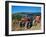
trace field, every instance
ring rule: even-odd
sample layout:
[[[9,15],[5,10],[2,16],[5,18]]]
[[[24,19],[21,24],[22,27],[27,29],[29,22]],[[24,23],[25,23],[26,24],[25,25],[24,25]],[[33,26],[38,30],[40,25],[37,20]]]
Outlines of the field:
[[[29,29],[25,29],[23,26],[22,28],[17,25],[13,25],[12,27],[14,32],[15,31],[26,30],[37,30],[41,29],[41,25],[39,24],[34,26],[33,26]]]
[[[25,27],[20,27],[20,23],[19,25],[18,22],[22,22],[22,20],[20,20],[24,17],[25,17],[29,16],[27,17],[31,19],[29,20],[33,20],[34,18],[34,16],[40,16],[42,14],[38,13],[23,13],[25,12],[21,13],[12,14],[12,31],[18,31],[29,30],[37,30],[41,29],[41,24],[39,22],[37,25],[32,23],[32,27],[28,28],[24,26]],[[26,25],[26,24],[25,23],[25,25]],[[29,27],[29,26],[28,25],[28,27]]]

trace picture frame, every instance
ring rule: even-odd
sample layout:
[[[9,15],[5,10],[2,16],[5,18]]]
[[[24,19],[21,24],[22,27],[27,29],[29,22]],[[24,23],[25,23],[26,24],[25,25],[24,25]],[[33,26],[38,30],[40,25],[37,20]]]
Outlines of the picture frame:
[[[18,35],[34,35],[34,34],[45,34],[45,3],[38,3],[38,2],[23,2],[23,1],[5,1],[5,34],[6,36],[18,36]],[[19,30],[18,31],[17,30],[13,28],[13,31],[12,28],[11,28],[13,25],[11,26],[11,25],[13,23],[11,19],[11,16],[12,16],[12,12],[16,11],[16,12],[18,11],[19,12],[19,11],[22,12],[22,11],[24,12],[22,9],[24,9],[25,8],[25,11],[27,11],[28,13],[24,14],[25,15],[29,13],[30,14],[29,12],[31,11],[28,12],[28,10],[30,10],[30,9],[33,10],[34,9],[35,11],[34,12],[36,11],[37,12],[37,11],[40,11],[40,14],[37,13],[37,15],[36,16],[38,16],[38,17],[41,16],[41,22],[40,23],[41,23],[41,29],[37,31],[37,30],[35,30],[33,31],[33,29],[32,30],[29,29],[29,30],[24,30],[24,31],[23,30],[22,31],[21,30],[20,31]],[[22,16],[23,16],[23,13],[22,13]],[[38,8],[36,8],[37,6]],[[20,10],[18,10],[20,8]],[[35,6],[35,9],[34,9]],[[16,24],[15,27],[16,27]],[[24,6],[22,7],[22,6]],[[30,7],[30,6],[32,6]],[[33,7],[31,8],[31,7]],[[39,10],[39,9],[41,9]],[[19,6],[19,7],[18,6]],[[29,6],[29,7],[28,6]],[[12,7],[13,7],[13,8]],[[27,8],[26,7],[27,7]],[[28,8],[29,8],[29,9]],[[35,10],[36,9],[36,10]],[[37,9],[38,9],[38,10]],[[37,11],[36,11],[37,10]],[[33,11],[32,11],[33,12]],[[20,13],[21,14],[21,13]],[[33,14],[34,15],[34,14]],[[31,15],[30,15],[31,16]],[[34,17],[34,16],[33,16]],[[12,22],[12,23],[11,23]]]

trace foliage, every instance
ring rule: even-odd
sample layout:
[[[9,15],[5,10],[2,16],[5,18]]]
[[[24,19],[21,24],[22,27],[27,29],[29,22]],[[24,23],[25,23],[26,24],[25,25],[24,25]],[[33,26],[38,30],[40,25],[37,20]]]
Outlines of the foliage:
[[[17,20],[21,20],[22,16],[18,14],[17,13],[16,18]]]
[[[21,20],[22,16],[19,14],[12,14],[12,21],[14,19]]]
[[[15,19],[15,14],[12,14],[12,20]]]

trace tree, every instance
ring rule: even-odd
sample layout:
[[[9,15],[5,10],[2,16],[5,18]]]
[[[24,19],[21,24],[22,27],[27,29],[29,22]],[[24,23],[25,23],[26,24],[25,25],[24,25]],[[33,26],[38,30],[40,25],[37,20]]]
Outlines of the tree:
[[[22,16],[18,14],[15,16],[18,21],[21,20]]]
[[[12,14],[12,20],[16,19],[15,18],[15,14]]]

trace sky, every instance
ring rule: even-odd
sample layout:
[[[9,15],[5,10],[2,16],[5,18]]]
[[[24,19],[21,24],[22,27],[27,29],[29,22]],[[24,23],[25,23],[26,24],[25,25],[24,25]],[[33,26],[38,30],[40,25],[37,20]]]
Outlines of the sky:
[[[23,12],[30,12],[34,13],[41,12],[41,7],[37,7],[29,6],[12,6],[12,13]]]

